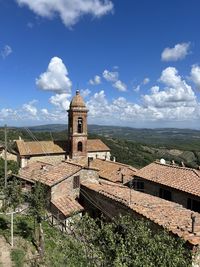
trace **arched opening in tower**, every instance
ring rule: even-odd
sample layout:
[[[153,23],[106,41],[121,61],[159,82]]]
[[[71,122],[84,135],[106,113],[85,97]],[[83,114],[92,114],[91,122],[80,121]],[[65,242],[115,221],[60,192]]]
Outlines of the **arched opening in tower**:
[[[83,151],[83,147],[82,142],[78,142],[77,149],[78,151],[82,152]]]
[[[80,116],[78,119],[77,131],[78,133],[82,133],[83,131],[83,120]]]

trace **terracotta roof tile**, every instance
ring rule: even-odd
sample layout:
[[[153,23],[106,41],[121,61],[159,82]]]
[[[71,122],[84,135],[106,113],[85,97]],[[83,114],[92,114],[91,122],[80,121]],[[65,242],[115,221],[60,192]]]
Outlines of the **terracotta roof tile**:
[[[59,154],[66,153],[67,143],[66,141],[29,141],[25,142],[24,140],[17,140],[16,143],[18,151],[21,156],[37,155],[52,154]]]
[[[90,166],[99,170],[99,176],[102,178],[109,180],[113,182],[122,182],[122,173],[124,176],[123,178],[124,182],[125,183],[126,183],[132,179],[134,174],[136,173],[137,169],[129,165],[124,164],[117,162],[110,161],[99,159],[94,159],[94,160],[90,162]]]
[[[103,143],[100,139],[88,139],[87,142],[87,151],[89,152],[104,151],[110,151],[110,148]]]
[[[68,196],[65,196],[58,198],[51,201],[54,206],[56,206],[56,207],[63,215],[67,217],[71,216],[76,213],[83,211],[84,209],[76,200]]]
[[[156,162],[154,162],[141,169],[137,172],[135,176],[157,183],[189,193],[200,197],[200,171],[190,168],[176,166],[167,164],[163,164]]]
[[[30,141],[18,140],[16,141],[17,151],[18,149],[20,155],[23,156],[27,156],[51,154],[65,154],[67,151],[68,142],[66,141]],[[88,139],[87,144],[87,148],[88,152],[90,152],[110,151],[110,150],[100,139]]]
[[[158,197],[152,196],[145,193],[139,192],[131,189],[131,204],[130,201],[130,189],[124,186],[102,180],[101,180],[99,184],[86,181],[81,184],[85,187],[95,191],[128,207],[135,212],[139,214],[153,222],[161,226],[174,234],[179,236],[193,245],[200,245],[200,214],[196,212],[193,212],[176,203],[165,200]],[[191,233],[192,226],[191,213],[195,214],[195,229],[194,233]]]
[[[30,163],[29,165],[25,167],[20,169],[19,174],[18,176],[25,180],[28,180],[33,182],[38,181],[49,186],[51,186],[61,181],[65,178],[69,177],[79,171],[82,168],[80,166],[67,162],[62,162],[56,165],[49,164],[42,162],[37,161],[37,162]]]

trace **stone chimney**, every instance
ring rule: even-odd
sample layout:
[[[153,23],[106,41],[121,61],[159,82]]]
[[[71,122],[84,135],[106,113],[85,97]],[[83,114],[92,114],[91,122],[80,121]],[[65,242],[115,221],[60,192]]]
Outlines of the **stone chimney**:
[[[181,161],[181,166],[184,167],[185,167],[185,165],[183,161]]]

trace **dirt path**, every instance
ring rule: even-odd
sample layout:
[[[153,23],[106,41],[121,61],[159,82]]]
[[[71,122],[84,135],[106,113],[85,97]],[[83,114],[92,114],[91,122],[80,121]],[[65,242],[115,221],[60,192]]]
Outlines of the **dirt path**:
[[[5,237],[0,236],[0,267],[12,267],[12,263],[10,255],[11,249],[10,245],[8,244],[4,238]]]

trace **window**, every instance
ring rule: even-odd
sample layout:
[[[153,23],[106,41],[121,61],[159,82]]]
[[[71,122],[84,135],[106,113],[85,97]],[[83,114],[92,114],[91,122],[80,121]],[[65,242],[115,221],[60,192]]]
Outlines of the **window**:
[[[77,149],[78,151],[82,152],[83,151],[83,147],[82,142],[78,142]]]
[[[143,181],[135,180],[133,182],[133,188],[138,191],[144,192],[144,182]]]
[[[171,191],[163,189],[164,188],[160,188],[159,193],[159,197],[167,200],[172,200]]]
[[[73,189],[79,188],[80,186],[80,176],[74,176],[73,179]]]
[[[83,120],[80,116],[78,119],[77,131],[78,133],[82,133],[83,131]]]
[[[200,212],[200,202],[196,200],[189,198],[187,200],[187,208],[197,212]]]

